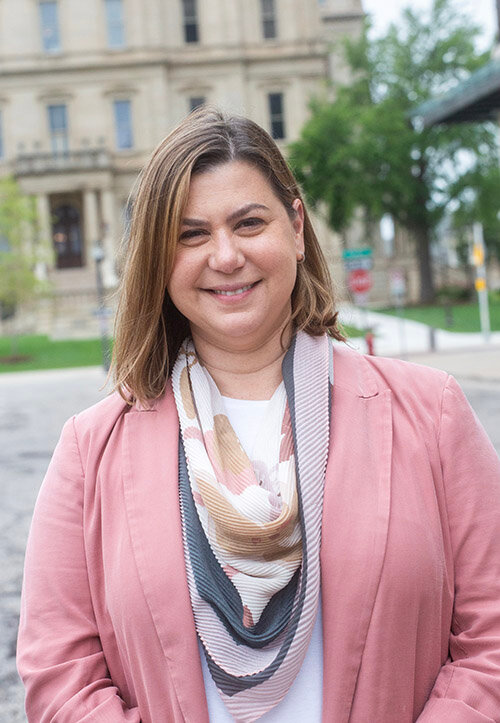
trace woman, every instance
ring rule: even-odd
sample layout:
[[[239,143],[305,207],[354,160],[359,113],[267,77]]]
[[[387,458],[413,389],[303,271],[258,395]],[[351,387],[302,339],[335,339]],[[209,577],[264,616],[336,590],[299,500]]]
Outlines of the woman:
[[[272,139],[251,121],[204,109],[190,116],[160,144],[142,175],[136,200],[116,333],[114,368],[118,392],[66,423],[39,496],[28,545],[19,640],[19,668],[26,685],[29,721],[191,722],[226,721],[442,722],[500,721],[500,464],[457,384],[444,373],[393,360],[364,357],[328,338],[340,340],[327,268],[293,177]]]

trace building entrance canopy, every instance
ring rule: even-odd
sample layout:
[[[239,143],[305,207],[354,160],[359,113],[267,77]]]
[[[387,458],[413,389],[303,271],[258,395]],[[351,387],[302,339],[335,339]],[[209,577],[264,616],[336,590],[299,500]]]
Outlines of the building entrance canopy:
[[[413,122],[421,122],[425,128],[438,124],[447,123],[497,121],[500,113],[500,58],[495,58],[474,73],[467,79],[442,96],[422,103],[411,112],[410,117]]]

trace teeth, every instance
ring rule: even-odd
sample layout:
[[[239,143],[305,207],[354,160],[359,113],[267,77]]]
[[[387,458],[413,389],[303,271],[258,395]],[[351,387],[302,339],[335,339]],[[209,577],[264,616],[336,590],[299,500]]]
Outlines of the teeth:
[[[249,289],[252,288],[253,284],[248,285],[235,290],[230,291],[214,290],[214,293],[219,295],[223,295],[230,296],[240,294]]]

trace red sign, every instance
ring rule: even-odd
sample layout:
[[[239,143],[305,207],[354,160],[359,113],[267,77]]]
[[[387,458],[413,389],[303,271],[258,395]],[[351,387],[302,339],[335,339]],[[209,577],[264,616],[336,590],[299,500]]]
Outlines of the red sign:
[[[356,269],[349,272],[348,279],[348,286],[351,292],[358,294],[366,293],[372,288],[372,277],[370,271],[363,269]]]

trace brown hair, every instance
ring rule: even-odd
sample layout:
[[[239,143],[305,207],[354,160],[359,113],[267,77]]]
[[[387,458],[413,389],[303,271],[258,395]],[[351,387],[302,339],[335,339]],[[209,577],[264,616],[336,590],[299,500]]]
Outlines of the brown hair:
[[[192,113],[159,144],[141,174],[133,207],[132,220],[115,327],[113,366],[115,385],[125,400],[145,404],[162,395],[181,343],[189,333],[189,322],[173,305],[166,290],[167,284],[174,262],[177,242],[192,176],[232,160],[246,161],[262,172],[292,218],[295,213],[291,203],[301,196],[299,188],[279,149],[269,135],[253,121],[242,117],[226,117],[218,110],[204,107]],[[304,226],[305,260],[298,264],[297,278],[292,295],[292,323],[295,329],[302,329],[312,335],[320,335],[326,332],[340,340],[344,339],[338,327],[330,275],[306,209]]]

